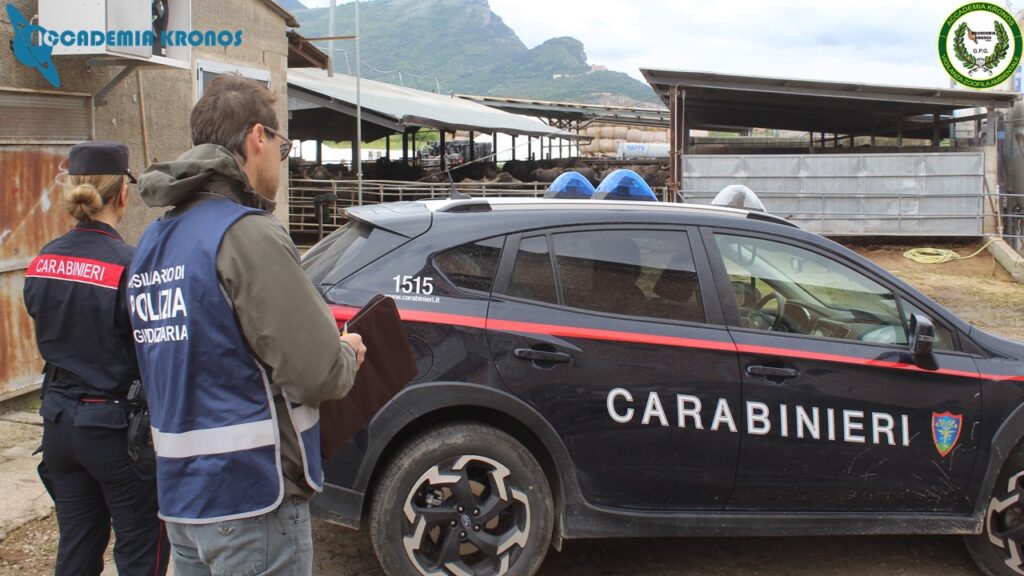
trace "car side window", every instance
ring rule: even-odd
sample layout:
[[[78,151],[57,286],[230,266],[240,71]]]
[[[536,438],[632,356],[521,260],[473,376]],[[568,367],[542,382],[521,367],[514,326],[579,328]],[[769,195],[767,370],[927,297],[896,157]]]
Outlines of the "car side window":
[[[557,296],[546,236],[534,236],[521,239],[519,246],[508,289],[508,295],[528,299],[551,303],[557,303]]]
[[[490,292],[499,261],[504,240],[504,236],[500,236],[452,248],[435,256],[434,261],[435,267],[442,273],[458,288]]]
[[[812,336],[846,339],[878,344],[905,345],[907,341],[904,323],[899,314],[895,296],[891,291],[850,267],[814,252],[788,244],[757,238],[720,234],[715,234],[716,243],[735,295],[742,325],[747,328],[804,334]]]
[[[936,341],[933,344],[933,349],[938,350],[953,351],[955,349],[953,336],[951,330],[941,323],[940,321],[905,299],[901,299],[903,314],[904,325],[909,327],[910,314],[921,314],[931,319],[934,325]]]
[[[692,255],[686,233],[680,231],[620,230],[555,233],[552,238],[564,305],[591,311],[692,322],[705,322],[705,316]]]

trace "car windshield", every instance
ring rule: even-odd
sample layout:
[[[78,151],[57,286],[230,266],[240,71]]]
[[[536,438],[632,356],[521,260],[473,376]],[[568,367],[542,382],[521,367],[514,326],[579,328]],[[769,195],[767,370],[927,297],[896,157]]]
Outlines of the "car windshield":
[[[877,317],[896,317],[895,301],[891,292],[868,278],[846,267],[815,253],[783,244],[752,238],[727,237],[719,236],[719,244],[729,276],[757,278],[788,298],[824,306],[834,310],[865,313]]]

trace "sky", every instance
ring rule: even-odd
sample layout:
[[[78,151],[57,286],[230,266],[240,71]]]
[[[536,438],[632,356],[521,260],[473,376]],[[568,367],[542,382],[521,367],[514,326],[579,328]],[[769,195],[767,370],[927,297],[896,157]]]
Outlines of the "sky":
[[[967,0],[774,0],[489,0],[492,9],[531,48],[552,37],[571,36],[583,41],[590,64],[599,64],[642,80],[641,67],[715,72],[732,74],[948,88],[951,84],[938,59],[938,35],[944,19]],[[1015,4],[994,0],[1014,13],[1024,7],[1024,0]],[[302,0],[309,7],[327,6],[330,0]]]

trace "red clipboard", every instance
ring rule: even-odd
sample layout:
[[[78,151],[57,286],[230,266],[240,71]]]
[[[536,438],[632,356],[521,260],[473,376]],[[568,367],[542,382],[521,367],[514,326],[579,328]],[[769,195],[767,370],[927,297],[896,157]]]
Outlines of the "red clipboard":
[[[417,372],[414,355],[396,305],[392,298],[379,294],[373,298],[348,321],[348,332],[360,334],[367,349],[364,361],[357,373],[353,386],[345,398],[321,403],[320,410],[321,451],[324,457],[329,457],[372,420],[373,416],[407,384],[414,378]]]

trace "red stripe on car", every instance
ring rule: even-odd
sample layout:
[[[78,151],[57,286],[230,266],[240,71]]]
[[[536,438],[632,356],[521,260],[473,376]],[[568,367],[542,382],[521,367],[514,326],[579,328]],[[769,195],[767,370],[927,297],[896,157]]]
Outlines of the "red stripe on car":
[[[891,369],[907,370],[925,373],[1000,381],[1011,380],[1024,382],[1024,375],[997,375],[941,368],[933,370],[928,370],[915,365],[878,359],[813,352],[804,350],[751,345],[711,340],[685,338],[644,333],[606,330],[581,327],[503,320],[417,310],[401,309],[400,314],[403,321],[452,325],[507,332],[537,334],[563,337],[636,343],[787,357]],[[355,315],[359,308],[331,304],[330,308],[339,326]]]

